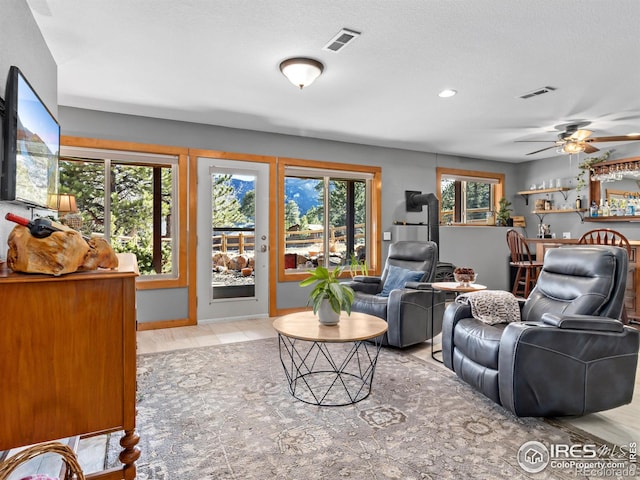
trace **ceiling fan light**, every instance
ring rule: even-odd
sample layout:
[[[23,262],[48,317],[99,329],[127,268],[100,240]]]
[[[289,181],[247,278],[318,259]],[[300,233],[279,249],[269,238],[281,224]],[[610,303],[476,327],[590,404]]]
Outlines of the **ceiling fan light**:
[[[580,129],[573,133],[570,137],[570,139],[575,141],[577,142],[581,142],[583,141],[592,134],[592,131],[581,129]]]
[[[563,149],[564,153],[573,154],[584,152],[586,147],[583,143],[573,142],[567,142],[563,147]]]
[[[323,71],[324,67],[322,63],[316,60],[308,58],[293,58],[282,61],[279,68],[283,75],[293,84],[301,89],[312,84],[321,74]]]

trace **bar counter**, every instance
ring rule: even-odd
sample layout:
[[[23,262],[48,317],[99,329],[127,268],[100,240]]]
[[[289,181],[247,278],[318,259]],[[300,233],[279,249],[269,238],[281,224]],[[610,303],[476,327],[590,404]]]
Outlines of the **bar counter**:
[[[539,238],[527,238],[525,239],[533,255],[534,251],[532,247],[532,243],[535,247],[535,251],[536,259],[543,259],[546,249],[553,248],[563,245],[578,244],[578,238],[565,239],[551,238]],[[629,240],[632,252],[630,260],[632,264],[636,262],[636,256],[635,254],[637,247],[640,247],[640,240]]]

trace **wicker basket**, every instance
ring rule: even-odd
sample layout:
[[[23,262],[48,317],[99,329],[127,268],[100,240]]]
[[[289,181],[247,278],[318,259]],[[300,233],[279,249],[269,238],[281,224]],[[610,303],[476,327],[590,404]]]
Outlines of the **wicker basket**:
[[[13,472],[22,464],[40,455],[47,453],[54,453],[60,455],[66,465],[64,480],[85,480],[85,477],[79,464],[76,456],[72,449],[68,446],[58,442],[49,442],[32,446],[13,455],[0,463],[0,480],[7,480],[12,472]]]

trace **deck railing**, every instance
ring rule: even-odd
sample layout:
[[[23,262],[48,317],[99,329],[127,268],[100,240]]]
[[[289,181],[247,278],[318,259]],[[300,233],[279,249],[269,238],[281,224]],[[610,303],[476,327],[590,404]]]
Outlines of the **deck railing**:
[[[212,245],[214,250],[220,252],[234,251],[243,254],[247,251],[255,251],[255,233],[254,229],[227,228],[220,229],[221,233],[212,235]],[[323,242],[324,229],[310,229],[306,230],[301,230],[287,231],[285,235],[285,249],[292,247],[298,247],[311,246]],[[340,226],[338,227],[330,227],[329,238],[330,245],[341,242],[346,242],[346,226]],[[363,232],[354,234],[356,240],[365,238],[364,228],[365,224],[355,224],[355,230]]]

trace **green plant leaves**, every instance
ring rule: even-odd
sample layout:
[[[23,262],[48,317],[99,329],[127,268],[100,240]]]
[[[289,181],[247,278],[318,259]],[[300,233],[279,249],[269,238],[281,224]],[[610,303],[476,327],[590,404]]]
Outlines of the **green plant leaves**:
[[[314,285],[314,287],[309,294],[309,299],[315,315],[318,310],[323,299],[328,299],[334,312],[339,313],[343,308],[350,316],[354,295],[353,290],[348,286],[339,282],[339,278],[342,271],[342,267],[336,268],[331,271],[322,266],[318,266],[313,270],[309,272],[309,277],[298,283],[302,287]]]

